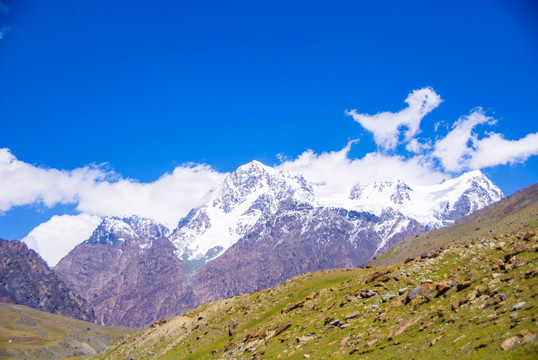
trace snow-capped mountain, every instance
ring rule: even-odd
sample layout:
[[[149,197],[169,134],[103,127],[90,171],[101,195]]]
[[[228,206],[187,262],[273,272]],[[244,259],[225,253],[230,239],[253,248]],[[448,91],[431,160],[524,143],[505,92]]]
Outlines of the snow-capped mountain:
[[[429,185],[419,185],[407,184],[401,181],[376,182],[357,185],[351,190],[350,201],[341,206],[359,211],[365,211],[380,215],[385,212],[396,212],[408,218],[416,220],[428,229],[435,229],[452,223],[456,220],[490,204],[499,201],[503,196],[502,192],[485,176],[478,170],[463,174],[457,178],[447,180],[439,184]]]
[[[128,217],[120,217],[108,216],[104,217],[100,225],[96,228],[91,236],[85,243],[92,244],[106,244],[116,246],[128,240],[139,239],[146,243],[140,246],[145,247],[149,243],[154,239],[167,236],[171,231],[165,226],[152,219],[138,217],[136,214]]]
[[[299,175],[281,171],[254,161],[230,173],[219,187],[214,189],[203,206],[191,210],[171,233],[165,226],[152,220],[136,217],[106,217],[88,240],[79,245],[60,261],[55,270],[61,278],[89,301],[101,322],[108,325],[140,326],[208,301],[275,285],[296,275],[317,270],[358,266],[384,249],[408,237],[452,223],[459,218],[501,199],[504,194],[479,171],[473,171],[435,185],[418,185],[397,181],[358,184],[345,196],[336,197],[327,202],[327,197],[316,195],[316,187]]]
[[[177,253],[180,258],[189,260],[205,258],[212,259],[222,254],[243,236],[248,233],[257,222],[263,217],[276,212],[284,204],[289,203],[311,207],[316,205],[316,201],[312,189],[302,176],[280,172],[257,161],[254,161],[240,167],[226,178],[221,188],[216,191],[207,205],[192,210],[185,218],[180,221],[178,226],[171,235],[170,239],[178,249]]]
[[[473,171],[435,185],[415,185],[397,181],[376,182],[356,185],[347,198],[339,203],[333,202],[329,208],[318,200],[313,189],[302,176],[279,171],[255,161],[240,167],[227,177],[220,189],[215,192],[213,198],[204,206],[193,210],[181,221],[169,238],[178,248],[177,255],[184,260],[202,260],[208,261],[218,257],[253,229],[258,222],[265,221],[279,211],[295,212],[299,209],[331,208],[375,215],[376,221],[366,224],[354,222],[348,231],[351,235],[349,241],[353,244],[357,242],[355,238],[366,231],[373,231],[379,239],[375,251],[380,250],[399,234],[407,231],[410,226],[417,230],[417,224],[423,227],[420,232],[444,226],[487,205],[500,200],[503,196],[502,192],[487,179],[480,171]],[[298,221],[303,224],[301,233],[296,236],[304,235],[316,219],[311,210],[303,214]]]

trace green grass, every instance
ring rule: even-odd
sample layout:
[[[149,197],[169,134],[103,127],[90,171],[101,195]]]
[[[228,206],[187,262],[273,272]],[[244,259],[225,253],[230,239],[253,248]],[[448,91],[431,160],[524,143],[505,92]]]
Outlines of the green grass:
[[[95,354],[115,342],[123,336],[136,330],[121,328],[109,328],[86,322],[77,320],[62,316],[39,311],[20,305],[0,304],[0,359],[41,359],[66,358],[75,356],[79,359],[84,359],[83,355]]]
[[[424,233],[415,237],[408,238],[396,244],[366,264],[372,266],[386,266],[405,261],[408,257],[416,257],[431,250],[437,250],[455,242],[466,243],[493,236],[494,234],[501,235],[518,231],[525,228],[538,228],[538,183],[526,188],[499,202],[474,213],[461,219],[454,224],[431,232]]]
[[[306,274],[287,281],[277,287],[206,304],[162,324],[157,324],[116,344],[95,359],[209,359],[253,359],[305,359],[347,358],[378,359],[439,357],[444,358],[479,359],[485,358],[512,359],[538,358],[536,338],[530,339],[537,333],[538,277],[524,275],[536,270],[538,236],[522,240],[524,232],[491,236],[483,241],[447,248],[437,256],[382,268],[325,271]],[[454,285],[469,282],[469,286],[459,291],[455,286],[439,297],[436,289],[406,304],[405,298],[410,291],[419,287],[424,280],[432,280],[431,288],[444,281],[454,281]],[[366,282],[367,278],[377,271],[391,271],[385,282]],[[516,335],[518,342],[509,350],[500,349],[503,342]],[[504,263],[504,257],[519,246],[524,246],[524,250]],[[378,294],[369,298],[360,298],[360,291],[376,289]],[[396,294],[405,286],[409,291],[383,302],[383,295]],[[345,326],[327,327],[326,319],[340,320]],[[293,324],[280,334],[276,334],[277,329],[287,323]],[[282,310],[303,301],[303,305],[288,312]],[[410,324],[391,339],[391,336],[402,324]],[[526,304],[515,312],[513,306],[521,301]],[[503,259],[505,271],[497,268],[499,259]],[[346,315],[358,313],[355,318],[346,320]],[[499,242],[505,243],[503,249],[496,249]]]

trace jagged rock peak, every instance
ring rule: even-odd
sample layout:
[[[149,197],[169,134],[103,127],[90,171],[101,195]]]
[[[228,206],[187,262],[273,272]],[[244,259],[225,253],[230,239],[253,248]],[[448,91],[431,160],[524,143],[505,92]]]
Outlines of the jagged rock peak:
[[[316,205],[315,195],[311,187],[301,175],[280,171],[265,165],[257,161],[253,161],[240,167],[234,172],[228,175],[219,189],[214,192],[213,199],[204,206],[193,210],[183,219],[179,222],[178,226],[171,235],[170,239],[178,249],[177,255],[183,258],[185,254],[189,259],[214,258],[224,252],[250,230],[254,224],[264,216],[275,213],[278,209],[298,207],[311,207]]]
[[[220,191],[214,201],[213,205],[222,209],[226,212],[232,211],[236,206],[245,202],[249,197],[258,198],[263,194],[266,200],[272,200],[273,203],[289,198],[301,203],[306,202],[310,203],[314,202],[314,194],[312,188],[302,176],[298,174],[292,174],[280,171],[265,165],[258,161],[253,161],[241,166],[226,178]]]
[[[152,219],[139,217],[136,214],[128,217],[122,217],[108,216],[104,217],[100,225],[96,228],[91,236],[85,243],[94,244],[106,244],[116,246],[127,240],[138,239],[155,239],[160,237],[167,236],[170,231],[166,226]]]

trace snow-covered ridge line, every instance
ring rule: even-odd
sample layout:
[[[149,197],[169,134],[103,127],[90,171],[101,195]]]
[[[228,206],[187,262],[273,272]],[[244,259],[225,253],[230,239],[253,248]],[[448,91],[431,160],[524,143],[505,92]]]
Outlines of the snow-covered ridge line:
[[[479,171],[473,171],[438,184],[430,185],[409,184],[399,180],[367,183],[354,185],[347,197],[335,197],[329,201],[316,194],[315,187],[298,174],[280,171],[256,161],[240,166],[235,172],[228,175],[220,186],[214,189],[203,206],[192,210],[181,220],[171,234],[166,227],[150,219],[143,219],[136,216],[120,218],[106,217],[88,241],[96,243],[118,244],[127,239],[143,237],[149,239],[165,236],[177,247],[176,256],[185,261],[195,260],[205,262],[215,259],[257,227],[264,226],[271,217],[292,216],[302,223],[300,233],[294,236],[308,236],[307,231],[316,231],[321,226],[333,226],[314,221],[315,209],[326,209],[337,212],[341,208],[348,216],[348,221],[354,222],[352,212],[367,214],[370,231],[378,235],[377,252],[402,233],[408,232],[408,227],[422,226],[426,230],[434,229],[451,223],[459,218],[501,199],[504,194]],[[357,228],[351,232],[357,237],[367,229]],[[140,246],[146,248],[152,245]]]
[[[84,242],[92,244],[98,243],[112,245],[116,245],[127,240],[138,239],[149,240],[161,237],[166,237],[171,231],[165,226],[152,219],[146,218],[142,218],[136,215],[119,217],[111,216],[105,216],[100,224],[94,231],[90,238]],[[148,248],[147,244],[142,246],[142,248]]]

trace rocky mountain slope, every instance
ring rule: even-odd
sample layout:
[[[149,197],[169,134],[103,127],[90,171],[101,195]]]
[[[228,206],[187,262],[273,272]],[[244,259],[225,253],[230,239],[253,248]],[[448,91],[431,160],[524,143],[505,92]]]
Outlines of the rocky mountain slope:
[[[56,265],[56,273],[90,302],[101,322],[108,325],[140,326],[208,301],[269,287],[302,273],[331,268],[356,267],[385,248],[403,239],[452,222],[458,218],[501,199],[503,194],[481,172],[472,172],[434,186],[418,186],[397,181],[357,185],[345,196],[328,200],[318,194],[315,184],[310,184],[300,175],[283,172],[254,161],[239,168],[228,176],[220,187],[214,190],[204,205],[191,211],[169,235],[165,227],[151,220],[136,217],[122,218],[106,218],[89,240],[78,246]],[[161,270],[155,272],[143,264],[151,264]]]
[[[175,318],[155,323],[143,332],[114,345],[95,359],[203,359],[251,359],[255,358],[272,359],[290,358],[295,359],[351,358],[372,359],[443,358],[482,359],[535,359],[538,355],[538,319],[536,314],[538,286],[538,218],[536,212],[528,215],[531,221],[514,232],[503,234],[490,233],[487,237],[459,245],[457,236],[442,250],[386,267],[323,271],[299,276],[276,287],[205,304]]]
[[[85,300],[69,289],[64,283],[47,265],[35,251],[29,249],[22,241],[8,241],[0,239],[0,302],[24,305],[35,309],[88,321],[95,321],[95,315]]]
[[[536,217],[538,213],[538,182],[519,191],[497,203],[493,206],[489,206],[459,220],[455,224],[430,232],[406,239],[367,263],[372,266],[383,266],[403,261],[409,257],[414,257],[433,250],[437,250],[453,242],[455,237],[461,242],[469,242],[496,234],[511,233],[536,222]]]
[[[35,310],[22,305],[0,304],[0,358],[5,360],[14,359],[27,359],[38,360],[61,359],[86,355],[93,355],[101,352],[124,336],[135,331],[135,329],[102,327],[96,324],[77,320],[71,318]]]
[[[193,307],[192,291],[186,282],[182,263],[175,254],[176,249],[172,243],[162,236],[167,233],[167,229],[162,225],[148,219],[144,219],[134,216],[127,218],[118,218],[106,217],[89,239],[72,250],[69,255],[62,259],[55,268],[56,273],[73,289],[81,294],[93,308],[100,324],[137,327],[146,325],[158,319],[170,317]]]

